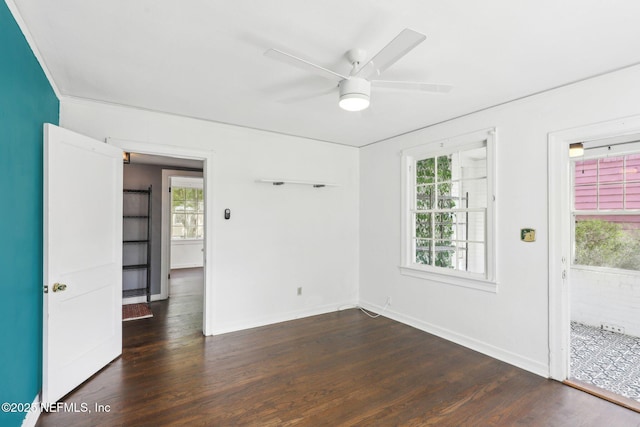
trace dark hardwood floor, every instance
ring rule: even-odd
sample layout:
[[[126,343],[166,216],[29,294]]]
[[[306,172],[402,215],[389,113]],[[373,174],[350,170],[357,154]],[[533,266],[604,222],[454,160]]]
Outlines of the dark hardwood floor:
[[[42,414],[37,426],[141,426],[186,425],[236,426],[241,425],[279,426],[285,425],[318,426],[358,425],[407,426],[435,425],[440,426],[640,426],[640,414],[554,381],[543,378],[383,317],[372,319],[353,309],[212,337],[203,337],[201,333],[202,314],[199,288],[188,281],[185,287],[173,287],[171,300],[152,303],[153,318],[127,322],[123,324],[124,344],[123,355],[63,399],[67,403],[86,404],[91,413],[65,412]],[[109,405],[108,412],[95,412],[96,405]]]

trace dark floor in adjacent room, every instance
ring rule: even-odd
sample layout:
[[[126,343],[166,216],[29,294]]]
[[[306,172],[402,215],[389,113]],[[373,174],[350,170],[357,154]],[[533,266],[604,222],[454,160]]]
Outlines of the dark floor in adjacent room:
[[[37,426],[144,426],[187,425],[236,426],[249,425],[272,426],[292,425],[309,426],[369,425],[508,426],[518,425],[541,426],[640,426],[640,414],[556,382],[530,373],[384,317],[372,319],[355,309],[337,312],[211,337],[202,337],[202,297],[193,281],[186,280],[187,286],[173,288],[170,300],[151,303],[155,317],[123,323],[124,347],[122,355],[63,400],[68,403],[109,405],[109,412],[42,414]]]

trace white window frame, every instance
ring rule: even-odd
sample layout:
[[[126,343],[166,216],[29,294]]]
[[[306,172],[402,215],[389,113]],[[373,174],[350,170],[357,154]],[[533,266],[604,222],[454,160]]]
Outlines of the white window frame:
[[[400,272],[405,275],[447,284],[492,292],[497,292],[496,265],[496,238],[495,234],[496,214],[495,201],[496,169],[495,153],[496,137],[496,128],[490,128],[441,140],[429,142],[418,146],[409,148],[402,151],[401,184],[402,190],[401,239],[401,261]],[[419,264],[413,261],[412,238],[414,233],[412,215],[415,197],[415,167],[416,161],[427,158],[440,156],[469,148],[477,147],[482,143],[486,144],[487,190],[485,269],[485,274],[480,274]]]
[[[192,188],[202,190],[203,197],[204,199],[204,181],[202,177],[189,177],[179,176],[170,178],[170,188]],[[186,244],[201,241],[203,241],[203,237],[187,238],[189,237],[181,238],[174,238],[172,229],[173,225],[173,214],[174,216],[172,201],[173,203],[173,191],[170,196],[169,205],[170,229],[169,237],[172,244]]]

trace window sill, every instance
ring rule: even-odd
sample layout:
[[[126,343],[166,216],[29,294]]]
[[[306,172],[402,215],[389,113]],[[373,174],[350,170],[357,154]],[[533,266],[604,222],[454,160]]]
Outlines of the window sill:
[[[467,277],[460,275],[438,273],[414,267],[402,266],[399,267],[401,274],[413,277],[445,284],[473,289],[493,293],[497,293],[497,283],[496,281],[472,277]]]
[[[202,238],[198,239],[199,238],[186,238],[184,239],[171,239],[171,244],[175,244],[182,245],[180,244],[186,245],[200,243],[204,242]]]

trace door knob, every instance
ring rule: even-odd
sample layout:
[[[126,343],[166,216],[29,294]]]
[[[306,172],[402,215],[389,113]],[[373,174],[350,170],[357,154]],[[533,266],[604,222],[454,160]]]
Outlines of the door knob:
[[[67,286],[66,284],[59,283],[55,283],[53,286],[53,292],[57,292],[66,290]]]

